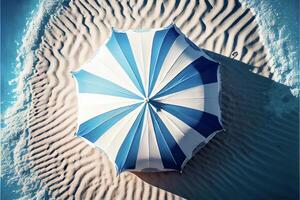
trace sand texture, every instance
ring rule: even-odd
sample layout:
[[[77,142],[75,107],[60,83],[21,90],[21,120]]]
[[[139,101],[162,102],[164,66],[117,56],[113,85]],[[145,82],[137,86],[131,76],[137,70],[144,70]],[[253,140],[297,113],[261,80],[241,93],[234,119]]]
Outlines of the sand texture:
[[[276,116],[268,107],[270,100],[268,93],[271,87],[278,92],[278,100],[293,105],[296,100],[285,86],[276,83],[269,79],[272,75],[268,63],[267,55],[258,33],[258,26],[250,10],[244,7],[236,0],[193,0],[169,1],[155,0],[151,1],[135,0],[130,1],[104,0],[100,1],[74,0],[67,4],[49,20],[37,51],[38,60],[35,66],[35,73],[31,79],[32,91],[32,104],[30,112],[30,160],[33,168],[48,189],[50,196],[57,199],[164,199],[232,199],[233,195],[237,199],[273,199],[278,196],[284,199],[297,196],[297,144],[298,116],[295,109]],[[80,138],[75,137],[77,113],[77,102],[75,84],[70,72],[77,69],[92,56],[95,51],[108,37],[112,27],[121,29],[140,28],[157,28],[167,26],[174,22],[190,39],[221,63],[222,95],[221,109],[225,131],[217,135],[206,147],[202,149],[187,164],[182,174],[174,172],[156,173],[132,173],[126,172],[117,177],[113,166],[101,150],[93,148]],[[237,54],[234,59],[230,58],[235,50]]]

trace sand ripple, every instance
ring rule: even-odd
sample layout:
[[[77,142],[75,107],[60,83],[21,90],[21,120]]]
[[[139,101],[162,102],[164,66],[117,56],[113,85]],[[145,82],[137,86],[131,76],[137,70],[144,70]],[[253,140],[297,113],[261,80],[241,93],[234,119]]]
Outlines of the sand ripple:
[[[30,158],[33,168],[46,185],[51,196],[60,199],[178,199],[182,198],[195,199],[231,199],[234,193],[238,199],[250,199],[255,196],[259,199],[274,197],[294,197],[297,184],[297,155],[296,133],[298,129],[296,112],[287,112],[285,116],[274,116],[266,111],[264,106],[268,104],[268,89],[276,87],[289,103],[296,101],[285,88],[264,77],[271,77],[266,53],[258,34],[258,26],[253,15],[236,0],[195,0],[169,1],[155,0],[151,1],[135,0],[129,1],[105,0],[101,1],[73,0],[50,19],[37,52],[38,61],[35,67],[36,71],[31,79],[33,100],[30,113]],[[113,166],[102,152],[91,147],[82,140],[74,136],[76,127],[77,103],[74,82],[69,71],[77,69],[92,56],[95,51],[107,38],[112,27],[123,29],[136,28],[155,28],[167,26],[174,22],[192,40],[201,47],[218,54],[211,53],[222,65],[223,94],[222,99],[223,123],[227,131],[220,134],[194,157],[186,166],[183,174],[170,172],[156,174],[130,173],[126,172],[116,177]],[[225,57],[231,57],[234,51],[236,61]]]

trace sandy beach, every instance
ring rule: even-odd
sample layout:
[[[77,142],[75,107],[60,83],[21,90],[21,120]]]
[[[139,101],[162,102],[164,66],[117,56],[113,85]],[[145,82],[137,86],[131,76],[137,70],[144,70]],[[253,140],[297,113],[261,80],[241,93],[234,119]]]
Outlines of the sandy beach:
[[[255,199],[297,199],[298,181],[298,125],[297,99],[287,87],[272,80],[272,70],[269,64],[269,57],[259,35],[259,27],[251,10],[236,0],[220,0],[145,1],[141,0],[129,1],[106,0],[98,2],[87,0],[74,0],[66,5],[51,17],[42,37],[37,52],[38,58],[33,75],[30,80],[32,95],[32,101],[29,118],[29,131],[30,135],[29,158],[32,168],[48,189],[49,195],[56,199],[209,199]],[[124,30],[131,29],[145,29],[166,27],[174,22],[187,37],[204,50],[221,65],[222,95],[221,107],[223,123],[225,130],[217,135],[187,163],[182,174],[175,172],[151,173],[137,173],[125,172],[117,176],[113,165],[102,151],[94,148],[75,135],[77,124],[77,101],[75,83],[70,72],[79,69],[81,65],[89,60],[108,37],[113,27]],[[277,115],[272,112],[269,102],[282,104],[286,107],[285,112]],[[270,89],[276,94],[270,96]]]

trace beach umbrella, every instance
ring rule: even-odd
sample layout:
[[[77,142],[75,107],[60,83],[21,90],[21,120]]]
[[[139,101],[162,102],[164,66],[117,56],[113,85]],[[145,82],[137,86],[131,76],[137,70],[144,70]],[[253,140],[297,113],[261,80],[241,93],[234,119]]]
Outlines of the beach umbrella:
[[[209,58],[207,54],[185,37],[174,24],[166,28],[158,29],[121,31],[113,29],[108,41],[98,49],[94,56],[77,71],[72,73],[76,80],[78,93],[78,127],[75,135],[83,138],[92,145],[103,150],[115,165],[118,174],[123,171],[169,171],[176,170],[181,171],[185,164],[199,148],[206,144],[218,131],[222,130],[220,119],[219,96],[219,76],[218,63]]]

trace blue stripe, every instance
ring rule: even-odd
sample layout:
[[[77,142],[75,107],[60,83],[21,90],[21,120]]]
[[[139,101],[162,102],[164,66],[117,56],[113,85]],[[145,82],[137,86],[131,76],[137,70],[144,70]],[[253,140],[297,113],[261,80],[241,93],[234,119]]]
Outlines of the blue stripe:
[[[159,54],[160,49],[162,45],[164,39],[168,31],[168,28],[167,30],[163,30],[155,32],[155,34],[152,43],[151,57],[150,68],[149,75],[148,96],[150,96],[150,94],[152,91],[150,90],[150,86],[153,78],[156,64]]]
[[[150,110],[150,112],[153,123],[155,133],[162,161],[165,168],[172,169],[181,170],[181,166],[186,157],[184,153],[171,134],[163,122],[153,109],[149,106]]]
[[[79,72],[74,72],[73,75],[76,79],[78,83],[79,94],[80,93],[91,93],[107,95],[123,97],[128,98],[138,99],[142,99],[141,97],[135,94],[124,88],[123,88],[116,84],[112,82],[93,74],[88,72],[84,70],[80,70]]]
[[[173,93],[185,90],[194,87],[205,84],[217,82],[217,75],[218,63],[209,60],[204,57],[200,57],[197,59],[189,65],[184,69],[177,75],[161,90],[155,95],[151,98],[153,99],[157,98]]]
[[[149,89],[148,96],[150,96],[159,74],[164,61],[171,47],[176,39],[179,35],[179,33],[174,29],[174,25],[169,29],[156,32],[153,41],[152,51],[151,58],[150,70],[149,85]]]
[[[142,131],[145,112],[145,108],[146,106],[144,105],[133,124],[129,131],[120,148],[118,151],[115,162],[118,167],[118,173],[122,172],[123,170],[130,169],[134,169],[136,165],[136,163],[138,152],[141,135]]]
[[[107,44],[108,49],[110,50],[112,54],[133,82],[139,91],[145,96],[145,93],[143,85],[135,60],[134,56],[132,52],[131,46],[126,33],[122,33],[116,32],[113,31],[110,39]]]
[[[95,142],[96,141],[109,129],[115,124],[131,112],[141,105],[141,103],[137,103],[132,105],[119,108],[99,115],[81,124],[77,133],[78,136],[82,136],[83,137],[91,142]]]
[[[209,113],[204,112],[197,110],[185,107],[174,105],[161,103],[156,101],[151,101],[151,104],[157,108],[158,109],[162,109],[176,117],[195,130],[205,137],[207,137],[216,131],[221,130],[223,129],[219,121],[218,117]]]

